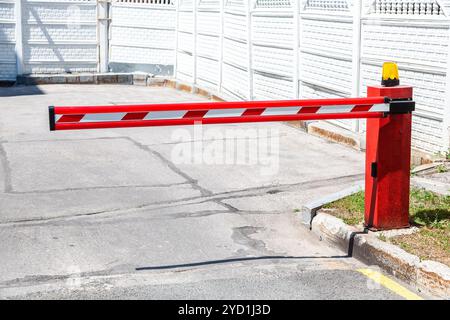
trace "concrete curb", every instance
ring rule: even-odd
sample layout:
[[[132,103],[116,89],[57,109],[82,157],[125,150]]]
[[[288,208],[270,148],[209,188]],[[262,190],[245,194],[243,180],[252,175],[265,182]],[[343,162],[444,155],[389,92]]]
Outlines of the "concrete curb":
[[[164,78],[157,78],[152,74],[137,72],[132,73],[91,73],[69,74],[52,74],[26,75],[17,77],[17,84],[26,85],[58,84],[121,84],[147,86],[160,86],[165,84],[168,80]]]
[[[319,121],[310,121],[306,126],[306,131],[310,134],[338,143],[349,146],[359,151],[362,151],[366,149],[366,138],[365,134],[359,133],[355,133],[338,127],[327,122]]]
[[[423,188],[441,195],[448,196],[450,195],[450,184],[434,180],[428,179],[427,178],[414,176],[415,177],[411,177],[411,184],[416,187],[419,188]]]
[[[378,239],[374,233],[365,231],[345,224],[342,220],[328,214],[319,210],[312,221],[311,228],[312,232],[317,235],[320,239],[346,252],[351,256],[369,265],[377,265],[388,273],[416,288],[418,291],[422,291],[443,299],[450,299],[450,268],[443,264],[433,261],[420,261],[419,257],[408,253],[401,248]]]
[[[301,219],[302,223],[311,227],[314,218],[319,210],[325,205],[356,193],[360,191],[364,190],[364,180],[357,182],[354,186],[347,188],[335,193],[327,195],[321,198],[308,203],[302,207],[301,212]]]

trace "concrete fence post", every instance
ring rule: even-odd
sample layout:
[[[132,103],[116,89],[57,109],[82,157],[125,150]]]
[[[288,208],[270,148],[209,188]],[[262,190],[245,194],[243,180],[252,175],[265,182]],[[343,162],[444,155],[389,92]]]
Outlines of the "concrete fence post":
[[[354,1],[352,10],[353,22],[353,26],[352,45],[353,43],[352,52],[352,83],[351,96],[360,96],[360,79],[361,47],[361,14],[362,8],[361,1]],[[358,133],[360,125],[360,120],[354,120],[352,126],[352,131]]]
[[[23,43],[22,20],[22,0],[16,0],[15,5],[15,47],[16,61],[17,75],[23,75],[24,71],[23,50]]]
[[[98,37],[99,63],[99,70],[101,73],[105,73],[109,71],[109,25],[110,21],[109,16],[109,0],[98,0],[97,3],[97,19],[98,33]]]
[[[293,38],[294,36],[293,43],[294,66],[293,81],[293,95],[294,99],[299,99],[299,62],[300,64],[299,57],[300,35],[300,19],[299,15],[300,5],[299,1],[294,1],[292,7],[293,11],[294,27]]]
[[[302,15],[304,12],[306,1],[304,0],[300,0],[298,1],[294,1],[296,2],[298,6],[297,11],[298,9],[298,40],[298,47],[297,51],[298,61],[298,67],[297,71],[298,81],[298,96],[300,99],[304,96],[303,95],[301,84],[303,79],[302,72],[302,62],[300,58],[301,53],[302,49],[302,45],[304,41],[303,39],[302,22]]]
[[[219,65],[218,84],[218,92],[220,93],[222,92],[223,72],[223,58],[224,52],[223,54],[224,48],[224,19],[225,1],[220,1],[220,14],[219,12],[220,18],[219,40],[219,57],[218,61]]]
[[[253,100],[253,83],[252,52],[252,14],[254,6],[254,0],[248,0],[246,1],[247,5],[246,9],[247,31],[247,55],[248,67],[247,65],[248,71],[248,100]]]
[[[443,133],[442,142],[443,140],[443,149],[442,151],[446,152],[450,152],[450,54],[448,54],[446,64],[447,64],[446,73],[445,97],[445,103],[443,117],[442,129]],[[450,27],[448,27],[447,33],[450,38]]]
[[[192,7],[193,13],[193,54],[192,52],[193,58],[193,74],[192,76],[193,80],[193,84],[192,88],[193,92],[197,92],[197,60],[198,50],[197,45],[198,43],[197,38],[198,27],[197,23],[198,7],[198,1],[200,0],[193,0],[193,9]]]
[[[178,62],[178,58],[179,38],[179,16],[180,0],[175,1],[175,16],[176,20],[175,25],[175,43],[174,47],[175,47],[174,57],[174,61],[173,76],[175,80],[177,78]]]

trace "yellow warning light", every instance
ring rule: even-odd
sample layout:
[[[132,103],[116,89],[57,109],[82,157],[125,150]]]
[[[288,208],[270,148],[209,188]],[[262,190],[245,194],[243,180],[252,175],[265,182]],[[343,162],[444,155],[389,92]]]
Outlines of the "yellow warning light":
[[[398,67],[396,63],[392,62],[385,62],[384,64],[383,62],[382,75],[382,86],[391,87],[399,85],[400,81],[399,80],[399,76]]]

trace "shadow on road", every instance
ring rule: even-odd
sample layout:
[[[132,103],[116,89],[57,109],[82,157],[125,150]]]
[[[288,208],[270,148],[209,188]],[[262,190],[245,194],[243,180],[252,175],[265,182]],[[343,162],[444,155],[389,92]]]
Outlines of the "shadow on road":
[[[7,87],[2,87],[0,84],[0,97],[11,97],[18,96],[37,95],[41,95],[45,93],[38,87],[36,86],[27,85],[23,85]]]
[[[228,263],[249,261],[264,260],[286,260],[309,259],[337,259],[348,258],[347,254],[342,256],[305,256],[301,257],[291,256],[267,256],[251,257],[233,258],[217,260],[214,260],[198,262],[182,264],[168,265],[142,267],[135,268],[136,271],[155,270],[173,269],[182,268],[201,266],[219,264],[223,264]]]

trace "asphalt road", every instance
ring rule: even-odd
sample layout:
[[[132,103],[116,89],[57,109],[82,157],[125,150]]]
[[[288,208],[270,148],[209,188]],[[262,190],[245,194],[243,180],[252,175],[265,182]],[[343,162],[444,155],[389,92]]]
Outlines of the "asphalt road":
[[[367,267],[339,250],[327,246],[301,225],[295,213],[305,202],[352,185],[363,178],[363,153],[311,136],[284,124],[273,123],[204,127],[201,134],[191,127],[171,127],[55,132],[48,132],[47,105],[77,105],[183,101],[200,101],[201,97],[166,88],[150,88],[131,86],[54,86],[0,88],[0,298],[49,299],[70,298],[173,299],[182,298],[203,299],[402,299],[397,294],[368,280],[357,269]],[[260,154],[255,161],[226,160],[232,144],[207,158],[197,157],[215,143],[231,143],[240,139],[251,146],[254,141],[260,150],[266,141],[273,149],[273,154],[266,157]],[[228,138],[238,129],[250,129],[248,137]]]

